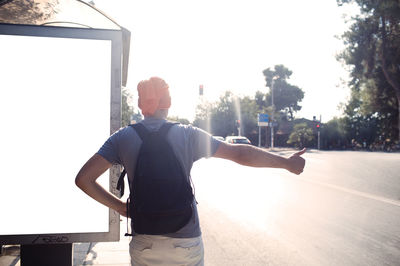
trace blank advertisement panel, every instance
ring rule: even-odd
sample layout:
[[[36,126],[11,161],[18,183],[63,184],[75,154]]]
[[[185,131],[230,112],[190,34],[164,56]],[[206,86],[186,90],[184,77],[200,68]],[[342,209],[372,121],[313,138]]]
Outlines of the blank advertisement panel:
[[[75,186],[74,180],[80,168],[100,147],[115,129],[111,120],[120,114],[112,115],[112,110],[119,110],[120,80],[120,49],[118,44],[117,31],[108,31],[64,28],[48,27],[29,27],[10,25],[0,25],[0,76],[0,148],[0,198],[1,202],[0,243],[26,243],[105,241],[114,239],[119,226],[116,222],[116,214],[87,196]],[[107,189],[113,177],[108,171],[99,178],[99,182]]]

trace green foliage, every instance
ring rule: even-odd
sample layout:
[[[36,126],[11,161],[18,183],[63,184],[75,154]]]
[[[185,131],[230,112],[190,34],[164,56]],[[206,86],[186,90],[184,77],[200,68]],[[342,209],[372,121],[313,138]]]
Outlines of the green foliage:
[[[257,116],[260,107],[257,103],[257,95],[253,98],[247,96],[240,98],[235,96],[230,92],[226,92],[218,101],[213,103],[205,102],[197,107],[196,112],[196,117],[193,124],[209,132],[214,135],[218,135],[224,137],[232,135],[238,135],[238,129],[236,128],[235,121],[240,118],[240,122],[242,135],[248,137],[253,144],[258,143],[258,133]],[[310,128],[306,126],[309,129],[303,134],[299,128],[298,132],[302,136],[301,141],[302,145],[313,145],[314,133]],[[290,130],[285,130],[286,134],[279,137],[279,143],[286,144]],[[283,124],[289,125],[290,129],[293,125],[293,121],[285,121]],[[267,136],[265,136],[265,128],[263,128],[261,140],[264,141]],[[290,142],[291,145],[298,144],[297,142]],[[276,136],[276,140],[278,140],[278,136]],[[276,130],[278,131],[279,126]]]
[[[265,113],[265,112],[267,105],[266,98],[266,94],[260,91],[257,91],[255,96],[255,100],[257,107],[260,112],[261,113]]]
[[[190,121],[188,119],[184,118],[180,118],[177,116],[170,116],[166,119],[173,122],[177,122],[185,125],[189,125],[190,123]]]
[[[245,136],[250,139],[253,144],[258,143],[258,135],[259,129],[257,123],[257,115],[260,113],[274,114],[275,121],[287,121],[288,112],[293,120],[293,113],[297,111],[301,108],[298,104],[304,96],[304,92],[298,87],[288,84],[286,80],[293,73],[282,65],[277,65],[274,70],[267,69],[263,72],[266,77],[267,87],[270,81],[269,77],[277,76],[274,87],[274,92],[275,112],[272,107],[269,94],[258,91],[253,98],[248,96],[240,97],[233,95],[233,93],[228,91],[220,97],[218,101],[212,103],[204,101],[196,107],[196,115],[193,124],[215,135],[226,137],[232,135],[238,135],[238,129],[236,125],[236,120],[240,120],[240,125],[241,135]],[[262,142],[267,137],[262,129]],[[285,135],[284,143],[286,143],[287,135]]]
[[[231,135],[237,135],[237,131],[235,127],[235,120],[238,119],[236,115],[234,103],[234,98],[232,93],[228,91],[224,95],[220,97],[218,102],[212,103],[204,102],[197,106],[196,112],[196,116],[193,124],[205,130],[214,135],[224,136]]]
[[[219,100],[213,103],[203,102],[201,105],[197,106],[195,119],[193,124],[209,132],[214,135],[223,136],[238,135],[238,130],[236,126],[236,120],[240,120],[241,130],[242,135],[247,136],[253,143],[257,138],[258,131],[257,126],[257,120],[258,108],[255,100],[247,96],[240,98],[233,95],[232,92],[227,91],[225,94],[220,97]]]
[[[267,94],[264,102],[268,105],[272,105],[272,95],[271,93],[273,84],[273,93],[275,110],[279,112],[280,111],[284,111],[280,114],[288,114],[290,120],[294,120],[294,113],[302,109],[299,103],[304,97],[304,93],[302,89],[296,86],[289,84],[287,81],[293,73],[289,69],[282,65],[276,65],[272,71],[270,68],[265,69],[263,72],[266,82],[266,86],[270,88],[270,90]],[[256,95],[259,104],[262,100],[261,95]]]
[[[137,123],[143,120],[143,116],[140,111],[135,111],[137,112],[134,112],[131,118],[132,118],[131,120],[135,122],[136,123]]]
[[[134,120],[137,122],[141,121],[142,117],[140,113],[138,112],[135,113],[133,108],[130,103],[131,103],[132,97],[127,88],[123,87],[121,93],[122,91],[121,100],[121,126],[123,127],[128,125],[131,124],[131,121]]]
[[[42,4],[40,1],[13,1],[11,0],[1,4],[0,15],[0,19],[2,23],[21,24],[28,24],[39,25],[52,19],[54,15],[59,12],[59,4],[58,0],[48,1]]]
[[[294,125],[294,126],[293,130],[289,137],[289,140],[286,142],[289,144],[293,144],[296,146],[294,147],[302,148],[309,144],[314,140],[314,135],[312,129],[308,127],[306,123],[301,123]]]
[[[347,139],[347,135],[346,127],[345,118],[334,118],[325,124],[321,125],[321,148],[330,150],[333,149],[345,149],[349,147],[351,140]]]
[[[348,31],[341,36],[347,48],[337,58],[351,67],[351,80],[349,84],[352,91],[350,100],[345,108],[346,124],[353,139],[366,138],[373,142],[379,141],[383,138],[393,141],[400,139],[400,118],[399,114],[400,106],[400,20],[400,2],[396,0],[375,1],[367,0],[337,0],[338,5],[356,3],[360,9],[360,14],[352,19],[353,23]],[[377,132],[370,132],[376,128]]]
[[[238,133],[235,126],[235,120],[239,118],[236,114],[234,102],[234,95],[230,92],[226,92],[225,95],[221,96],[218,102],[214,106],[211,110],[210,116],[211,120],[210,129],[212,134],[215,135],[224,136],[232,134],[237,135]]]
[[[249,138],[252,143],[257,143],[258,139],[258,127],[257,122],[258,107],[256,103],[255,99],[250,98],[249,96],[244,96],[246,97],[240,98],[241,124],[241,129],[243,133],[242,135],[244,135],[248,138]]]

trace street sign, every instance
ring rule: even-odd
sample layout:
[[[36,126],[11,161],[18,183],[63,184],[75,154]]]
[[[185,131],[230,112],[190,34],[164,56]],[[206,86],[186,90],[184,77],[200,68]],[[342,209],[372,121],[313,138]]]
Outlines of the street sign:
[[[268,126],[269,116],[268,114],[258,114],[258,126]]]
[[[269,120],[269,115],[267,114],[258,114],[258,122],[268,122]]]
[[[278,126],[278,122],[274,121],[275,122],[258,122],[258,126],[274,127],[277,127]]]
[[[275,120],[274,122],[269,123],[269,126],[276,127],[278,126],[278,124]]]

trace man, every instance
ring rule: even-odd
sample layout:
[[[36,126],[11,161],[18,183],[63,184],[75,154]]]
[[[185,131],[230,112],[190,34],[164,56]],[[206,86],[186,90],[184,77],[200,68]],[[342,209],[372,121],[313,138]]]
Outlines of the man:
[[[185,173],[190,181],[190,171],[194,161],[204,157],[214,157],[227,159],[246,166],[259,167],[282,168],[296,174],[302,173],[305,163],[301,155],[305,153],[305,149],[286,158],[269,153],[259,148],[250,145],[230,144],[218,140],[199,128],[187,125],[175,125],[168,131],[167,140],[171,146]],[[173,233],[162,235],[143,235],[134,233],[130,245],[130,252],[132,265],[204,265],[204,254],[198,215],[195,199],[193,205],[193,214],[190,220],[184,227]],[[108,207],[118,211],[122,216],[127,216],[126,203],[122,201],[101,187],[96,181],[98,177],[114,164],[119,164],[124,166],[127,172],[129,180],[133,181],[135,165],[141,142],[140,138],[133,128],[128,126],[119,130],[110,137],[96,154],[82,167],[75,180],[77,186],[94,199]],[[161,78],[153,77],[148,80],[142,81],[138,84],[138,91],[139,95],[138,104],[145,118],[141,123],[150,131],[157,131],[165,122],[171,102],[168,85]]]

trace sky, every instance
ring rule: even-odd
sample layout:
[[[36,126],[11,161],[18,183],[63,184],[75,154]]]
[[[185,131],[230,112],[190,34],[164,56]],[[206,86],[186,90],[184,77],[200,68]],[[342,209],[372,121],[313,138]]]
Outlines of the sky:
[[[316,0],[297,1],[293,0],[270,1],[266,0],[205,0],[201,1],[185,0],[151,0],[143,1],[121,0],[94,0],[95,5],[132,33],[127,87],[132,92],[134,107],[137,108],[137,83],[152,76],[158,76],[166,80],[169,85],[172,98],[171,115],[193,120],[195,113],[195,106],[200,102],[199,93],[199,84],[204,86],[204,98],[209,101],[216,102],[225,91],[231,91],[236,95],[253,97],[258,90],[268,92],[262,70],[282,64],[293,72],[288,82],[301,88],[306,93],[301,103],[302,109],[295,117],[311,119],[315,116],[325,122],[342,113],[338,108],[339,104],[346,102],[349,96],[349,90],[345,85],[348,78],[348,72],[342,64],[336,60],[336,56],[344,47],[342,41],[337,38],[348,29],[343,15],[354,11],[350,8],[338,7],[335,0],[324,1]]]

